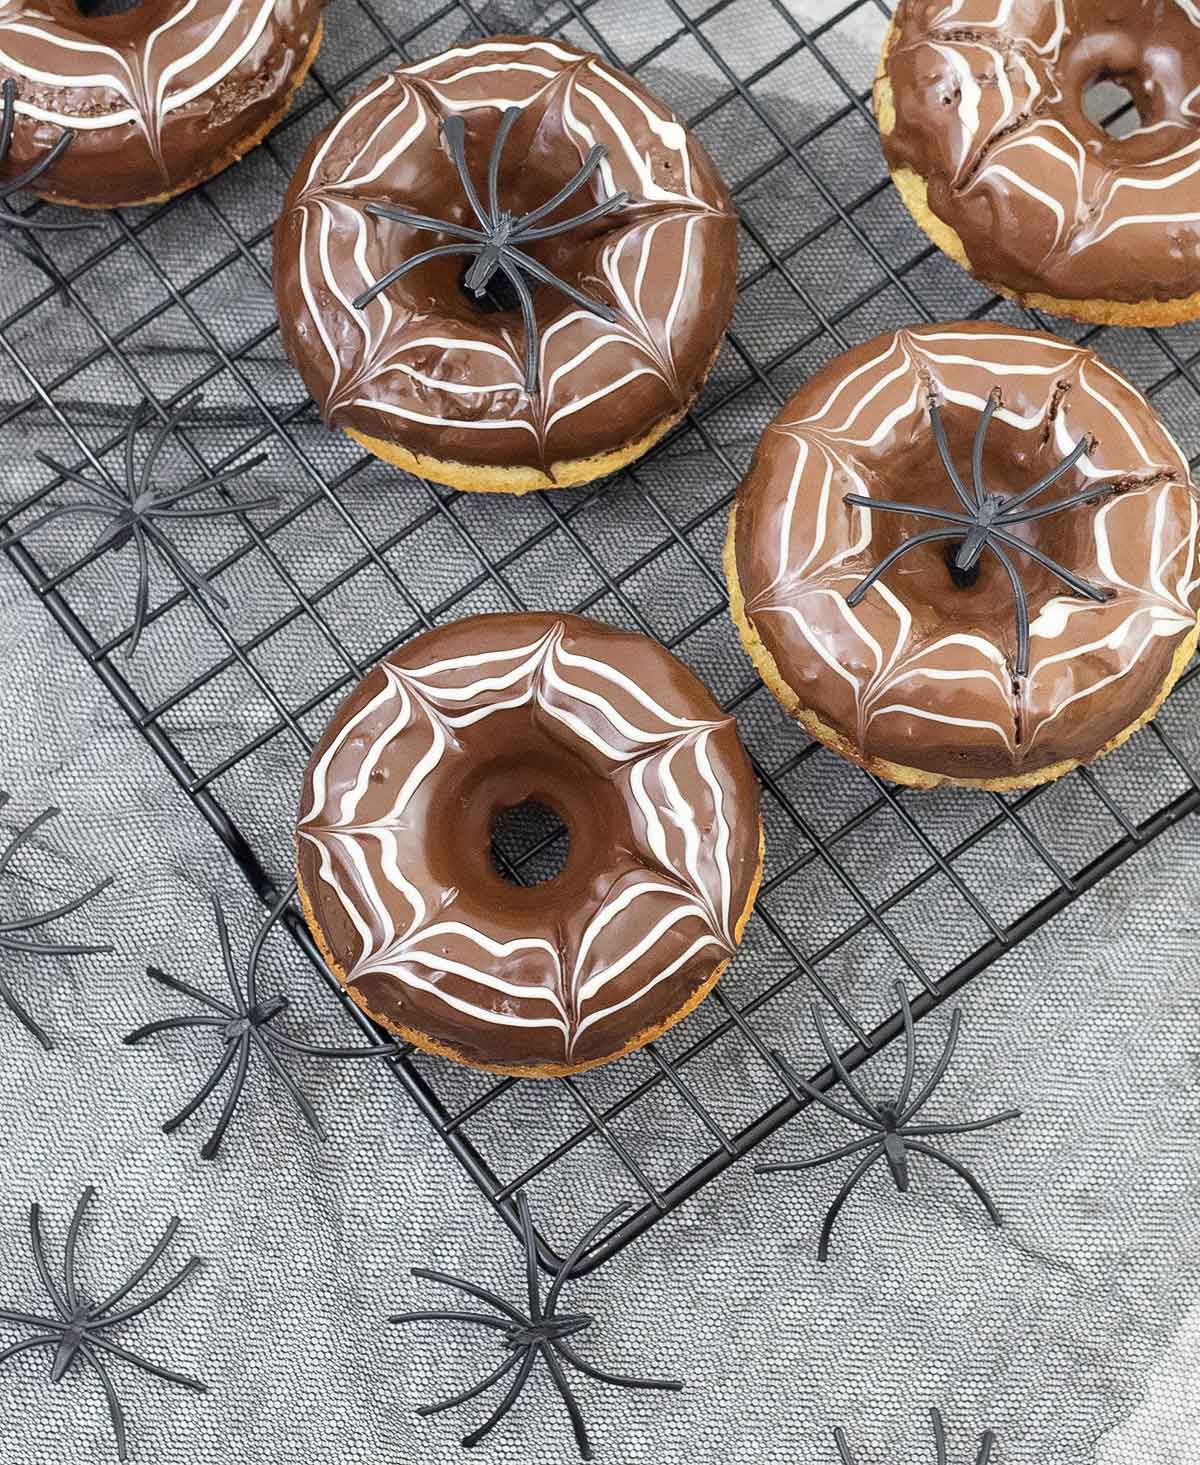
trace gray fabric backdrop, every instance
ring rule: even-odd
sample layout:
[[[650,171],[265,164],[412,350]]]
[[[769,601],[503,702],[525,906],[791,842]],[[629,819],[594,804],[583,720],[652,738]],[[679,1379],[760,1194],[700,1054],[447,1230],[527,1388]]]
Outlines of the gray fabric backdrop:
[[[741,1460],[831,1465],[833,1424],[844,1423],[864,1463],[933,1460],[926,1410],[938,1403],[950,1424],[951,1461],[973,1461],[981,1428],[998,1431],[1002,1465],[1191,1465],[1200,1454],[1200,960],[1200,833],[1192,820],[1131,862],[968,989],[960,1059],[934,1110],[951,1117],[1022,1105],[1022,1121],[954,1144],[985,1177],[1008,1219],[994,1232],[963,1187],[922,1169],[903,1198],[877,1172],[847,1208],[827,1267],[815,1263],[815,1232],[843,1172],[757,1181],[744,1162],[567,1296],[602,1320],[585,1349],[602,1366],[686,1378],[682,1395],[618,1393],[584,1382],[579,1390],[600,1458],[624,1463]],[[331,1136],[317,1144],[276,1085],[257,1076],[216,1165],[198,1160],[199,1129],[165,1139],[155,1127],[203,1078],[212,1051],[185,1038],[139,1053],[118,1042],[136,1024],[182,1008],[145,982],[147,960],[216,988],[221,978],[205,899],[222,890],[241,952],[260,914],[224,850],[9,567],[0,572],[1,782],[17,795],[1,821],[7,830],[53,801],[66,810],[1,894],[22,911],[112,871],[118,883],[71,932],[102,931],[116,955],[5,966],[58,1041],[46,1055],[5,1019],[0,1032],[0,1305],[41,1305],[24,1237],[29,1199],[42,1199],[55,1254],[82,1185],[100,1187],[82,1251],[84,1277],[110,1285],[175,1211],[184,1218],[172,1255],[203,1255],[206,1268],[165,1305],[125,1329],[127,1345],[206,1378],[213,1392],[198,1398],[115,1365],[137,1460],[270,1462],[449,1459],[485,1404],[422,1423],[413,1407],[482,1376],[496,1355],[476,1333],[385,1327],[388,1311],[447,1300],[406,1275],[411,1264],[432,1263],[520,1296],[517,1247],[385,1073],[309,1062],[298,1067]],[[51,1389],[45,1355],[24,1356],[0,1372],[0,1461],[103,1461],[113,1451],[97,1383],[79,1370]],[[570,1428],[544,1377],[480,1449],[490,1461],[548,1462],[573,1458]],[[226,794],[277,870],[283,868],[297,752]],[[109,330],[153,307],[156,284],[127,243],[104,275],[86,274],[77,288]],[[237,687],[180,716],[172,731],[202,765],[262,723]],[[711,36],[741,76],[789,44],[777,15],[751,0],[726,11]],[[159,317],[129,349],[162,396],[205,369],[204,344],[173,336],[172,315]],[[95,340],[85,319],[54,306],[21,323],[19,348],[51,377]],[[241,341],[270,321],[270,296],[250,271],[194,302],[222,339]],[[347,1027],[282,940],[271,945],[269,989],[291,992],[307,1035],[345,1042]],[[207,648],[175,619],[150,634],[133,678],[144,696],[162,695]],[[780,69],[757,93],[794,136],[836,104],[820,75]],[[41,411],[3,428],[10,503],[45,481],[28,448],[72,449]],[[104,361],[59,398],[104,439],[137,391]],[[599,0],[592,13],[624,57],[637,57],[679,25],[656,6]],[[248,234],[273,210],[284,172],[253,158],[213,189]],[[694,47],[681,43],[645,73],[681,110],[692,111],[719,90]],[[739,200],[765,234],[794,238],[814,204],[776,177]],[[827,53],[865,86],[882,19],[867,8],[827,34]],[[128,625],[129,564],[99,571],[77,592],[95,626]],[[356,0],[335,0],[322,65],[336,79],[366,52]],[[203,267],[206,213],[190,201],[156,240],[161,260]],[[778,351],[805,323],[753,298],[739,312],[739,330],[755,352]],[[829,310],[869,282],[848,254],[813,261],[810,281]],[[273,335],[242,359],[273,405],[299,401]],[[765,1146],[763,1159],[839,1143],[840,1126],[810,1116]],[[705,136],[745,172],[762,127],[734,113]],[[500,543],[528,532],[533,505],[465,508]],[[558,556],[522,592],[557,605],[585,594]],[[560,1247],[609,1196],[581,1182],[578,1212],[544,1217]],[[932,290],[950,315],[983,297],[935,260]],[[1154,766],[1133,756],[1122,765],[1129,808],[1155,802]],[[887,1006],[886,964],[859,971],[847,955],[845,981],[861,981],[868,1016]],[[899,259],[919,246],[900,211],[880,209],[873,226]],[[740,459],[771,407],[764,400],[718,431]],[[214,457],[238,422],[239,385],[218,379],[210,390],[230,409],[212,431]],[[925,941],[951,961],[955,922],[924,905]],[[529,1098],[495,1141],[519,1157],[538,1102]],[[360,511],[385,516],[394,481],[368,478],[357,487]],[[310,535],[280,551],[300,575],[332,547]],[[305,453],[332,473],[336,448],[313,423],[300,425]],[[1150,344],[1130,336],[1105,349],[1153,377]],[[636,539],[638,503],[628,500],[594,532]],[[704,469],[686,456],[654,479],[665,498]],[[338,621],[361,653],[371,646],[361,596]],[[831,165],[848,177],[870,145],[866,132],[845,139]],[[252,619],[273,592],[245,575],[238,613]],[[1194,451],[1200,428],[1193,402],[1178,400],[1173,423]],[[788,735],[761,707],[748,722],[762,749]],[[673,1140],[646,1115],[632,1129],[647,1155]],[[530,23],[533,6],[482,11],[496,30]],[[735,648],[723,642],[707,673],[745,679]],[[61,565],[78,529],[40,540],[44,563]],[[19,270],[4,282],[7,308],[41,288]],[[420,5],[378,5],[397,30],[421,17]],[[413,46],[424,52],[462,32],[462,15]],[[792,0],[806,24],[830,18],[832,4]],[[758,936],[728,982],[753,983]],[[996,888],[1024,879],[1019,862],[991,873]],[[29,389],[4,366],[5,405]],[[925,1045],[945,1035],[947,1013],[922,1027]],[[665,603],[691,583],[683,572],[660,587]],[[424,554],[396,560],[418,584]],[[293,673],[302,683],[312,653],[298,647]],[[278,156],[291,160],[304,139],[286,136]],[[278,487],[294,491],[295,465],[282,465]],[[270,206],[251,191],[270,176]]]

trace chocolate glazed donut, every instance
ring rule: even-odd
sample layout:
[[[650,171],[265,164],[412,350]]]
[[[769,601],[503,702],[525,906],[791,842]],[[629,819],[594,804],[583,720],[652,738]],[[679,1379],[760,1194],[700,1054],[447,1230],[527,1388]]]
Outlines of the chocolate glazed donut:
[[[281,118],[319,47],[322,0],[150,0],[122,13],[92,16],[70,0],[0,3],[0,80],[15,80],[17,122],[4,173],[12,177],[40,160],[68,129],[75,136],[35,182],[38,194],[61,203],[105,207],[156,202],[216,174],[251,148]]]
[[[1141,325],[1166,324],[1200,316],[1200,4],[1195,0],[919,0],[903,0],[897,9],[876,86],[876,109],[888,164],[908,207],[937,244],[992,287],[1034,305],[1085,320]],[[1135,100],[1142,125],[1124,139],[1111,136],[1085,115],[1084,96],[1092,83],[1106,78],[1124,84]]]
[[[603,1063],[649,1041],[693,1007],[711,988],[736,948],[762,872],[758,785],[735,728],[692,674],[656,642],[577,617],[539,614],[480,615],[428,632],[388,656],[347,696],[313,754],[304,783],[298,828],[298,874],[306,918],[327,961],[356,1003],[379,1022],[422,1048],[492,1071],[529,1076],[561,1075]],[[523,888],[504,879],[489,859],[490,831],[496,814],[531,798],[560,815],[571,838],[566,865],[557,877]]]
[[[1143,397],[1092,352],[1038,332],[967,321],[882,335],[836,360],[796,393],[766,430],[731,517],[726,560],[734,618],[764,680],[813,736],[884,777],[919,786],[950,782],[1001,789],[1040,784],[1118,744],[1154,712],[1195,651],[1200,600],[1200,499],[1181,452]]]
[[[700,143],[639,83],[590,54],[558,41],[520,36],[490,38],[400,69],[376,81],[309,147],[292,180],[274,236],[275,281],[284,346],[326,419],[393,464],[462,489],[521,492],[580,483],[614,471],[647,450],[686,411],[714,359],[732,311],[736,288],[736,222],[726,188]],[[510,298],[493,308],[466,289],[462,230],[478,230],[492,203],[505,230],[535,213],[540,237],[512,235],[519,254],[533,260],[534,381],[527,379],[530,321]],[[583,169],[587,181],[554,208],[542,212]],[[423,260],[375,295],[376,284],[417,256]],[[545,282],[548,271],[576,294]],[[558,233],[562,224],[583,214],[579,225]]]

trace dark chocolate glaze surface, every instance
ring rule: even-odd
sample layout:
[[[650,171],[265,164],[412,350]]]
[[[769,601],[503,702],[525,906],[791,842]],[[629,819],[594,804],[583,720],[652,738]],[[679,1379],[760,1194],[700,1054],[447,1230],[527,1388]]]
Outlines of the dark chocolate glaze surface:
[[[495,37],[461,47],[379,78],[311,145],[292,180],[275,234],[275,280],[285,347],[329,422],[443,461],[549,469],[635,442],[687,406],[703,378],[730,318],[736,289],[736,223],[726,188],[699,142],[635,80],[563,42],[533,37]],[[484,310],[462,288],[465,260],[453,255],[422,263],[360,310],[353,301],[403,259],[454,239],[366,213],[369,203],[395,206],[455,225],[477,224],[440,128],[445,117],[464,118],[467,160],[480,197],[487,197],[487,163],[504,109],[522,109],[504,148],[498,195],[508,213],[522,215],[551,199],[599,144],[606,155],[586,187],[546,217],[554,223],[624,191],[632,197],[622,209],[528,248],[544,267],[610,308],[616,319],[606,321],[544,284],[532,292],[538,327],[538,390],[526,391],[522,316],[517,309]]]
[[[487,1067],[579,1064],[618,1053],[633,1036],[668,1022],[732,953],[759,865],[758,785],[735,728],[690,671],[650,639],[573,616],[532,613],[472,617],[419,636],[381,662],[345,700],[314,752],[302,794],[298,835],[299,875],[319,939],[353,997],[385,1024],[414,1032]],[[542,803],[563,818],[571,840],[561,874],[539,885],[521,888],[502,877],[490,859],[490,829],[496,814],[527,799]]]
[[[927,181],[929,207],[960,236],[976,275],[1018,293],[1043,292],[1062,299],[1129,301],[1184,299],[1200,291],[1200,6],[1193,0],[936,0],[901,0],[885,60],[897,120],[882,142],[891,169],[910,168]],[[1116,139],[1086,115],[1084,97],[1091,83],[1111,79],[1129,88],[1141,117],[1139,129]]]
[[[1177,649],[1195,629],[1200,596],[1197,544],[1200,504],[1185,458],[1143,397],[1093,353],[1046,334],[976,322],[917,327],[883,335],[840,357],[797,392],[766,430],[736,504],[735,554],[748,619],[801,703],[868,757],[958,778],[994,779],[1093,755],[1148,708],[1165,682]],[[941,542],[907,552],[853,609],[846,599],[869,571],[902,541],[930,527],[929,520],[846,505],[846,493],[960,510],[933,441],[929,401],[939,401],[951,452],[967,478],[979,419],[996,387],[1001,397],[986,439],[982,474],[991,491],[1012,495],[1037,482],[1087,437],[1090,450],[1044,497],[1049,502],[1105,484],[1112,488],[1094,501],[1017,526],[1016,534],[1109,595],[1101,604],[1079,597],[1026,555],[1013,554],[1031,609],[1029,673],[1017,676],[1012,586],[997,559],[984,555],[973,585],[956,584]]]
[[[74,142],[37,181],[36,192],[48,198],[104,206],[142,201],[176,189],[213,171],[214,160],[273,121],[318,32],[323,0],[148,0],[130,10],[108,15],[86,15],[69,0],[34,0],[30,3],[0,3],[0,80],[10,76],[17,82],[17,124],[4,175],[16,176],[48,151],[67,128],[75,132]]]

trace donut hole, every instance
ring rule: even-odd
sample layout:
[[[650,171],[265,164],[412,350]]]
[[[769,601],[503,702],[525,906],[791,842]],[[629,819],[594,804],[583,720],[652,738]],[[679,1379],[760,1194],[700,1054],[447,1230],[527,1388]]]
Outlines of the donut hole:
[[[533,798],[526,798],[519,803],[503,809],[493,817],[490,830],[492,863],[499,874],[512,884],[527,886],[544,884],[556,878],[566,866],[570,851],[570,837],[559,816],[546,805]]]
[[[1100,76],[1084,90],[1083,102],[1085,114],[1094,125],[1111,138],[1119,140],[1139,130],[1145,124],[1135,94],[1122,80],[1114,77]]]
[[[120,14],[140,8],[148,0],[75,0],[76,6],[80,13],[89,18]]]
[[[466,275],[474,262],[474,258],[468,258],[459,275],[459,286],[465,298],[474,309],[486,314],[519,310],[520,304],[517,291],[508,276],[499,270],[490,280],[483,294],[477,296],[474,291],[467,288]]]

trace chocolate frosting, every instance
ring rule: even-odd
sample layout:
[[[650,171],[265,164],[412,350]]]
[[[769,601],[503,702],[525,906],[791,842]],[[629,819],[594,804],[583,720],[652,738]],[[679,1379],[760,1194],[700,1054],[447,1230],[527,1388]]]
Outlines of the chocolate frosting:
[[[531,613],[474,616],[419,636],[381,662],[344,701],[311,758],[304,784],[298,830],[298,872],[315,935],[353,998],[379,1020],[487,1067],[577,1064],[616,1055],[634,1036],[670,1021],[732,953],[759,866],[758,785],[735,728],[691,672],[655,642],[578,617]],[[497,813],[530,798],[561,816],[571,837],[567,863],[557,877],[522,888],[502,878],[489,859],[490,828]]]
[[[1041,333],[970,321],[887,333],[839,358],[796,393],[765,432],[735,507],[736,569],[750,622],[800,701],[867,757],[963,779],[1004,777],[1092,756],[1148,708],[1166,680],[1177,649],[1195,629],[1200,593],[1197,542],[1200,502],[1183,455],[1143,397],[1092,352]],[[956,584],[941,543],[926,544],[905,554],[853,609],[846,598],[879,560],[930,521],[845,504],[846,493],[961,511],[934,445],[929,404],[938,401],[952,456],[967,476],[975,433],[995,387],[1001,394],[984,447],[983,476],[993,492],[1013,494],[1038,481],[1086,438],[1090,448],[1048,494],[1051,500],[1107,483],[1112,493],[1017,526],[1012,532],[1110,596],[1101,604],[1073,595],[1050,572],[1024,555],[1014,555],[1031,611],[1029,674],[1017,676],[1012,586],[996,557],[983,556],[973,585]]]
[[[67,128],[76,133],[73,143],[36,181],[36,191],[46,198],[104,206],[147,200],[208,176],[240,141],[267,127],[279,112],[319,30],[322,0],[149,0],[123,13],[88,16],[68,0],[35,0],[31,3],[0,3],[0,80],[11,75],[18,82],[17,127],[3,176],[15,176],[45,155]]]
[[[540,469],[614,449],[640,438],[683,409],[699,387],[730,318],[736,287],[736,224],[726,189],[699,142],[636,81],[566,43],[530,37],[497,37],[451,50],[378,79],[310,147],[292,180],[275,234],[275,280],[285,346],[327,421],[441,460]],[[533,291],[539,331],[539,391],[525,390],[524,330],[518,309],[484,310],[462,289],[463,259],[451,255],[418,266],[360,310],[352,302],[402,260],[451,239],[366,213],[368,203],[391,205],[464,227],[477,225],[440,128],[446,117],[464,118],[469,169],[482,198],[488,158],[505,107],[522,108],[504,149],[498,197],[514,217],[551,199],[599,143],[607,153],[585,188],[547,217],[555,222],[623,191],[632,195],[626,206],[577,230],[528,245],[528,252],[552,272],[613,309],[615,320],[601,319],[543,284]]]
[[[1192,0],[983,0],[901,0],[885,61],[898,120],[882,142],[891,169],[910,168],[927,180],[929,207],[960,236],[976,275],[1018,293],[1042,292],[1066,300],[1177,300],[1200,291],[1200,4]],[[1117,80],[1132,92],[1142,122],[1138,130],[1121,140],[1110,136],[1084,113],[1087,87],[1099,79]]]

